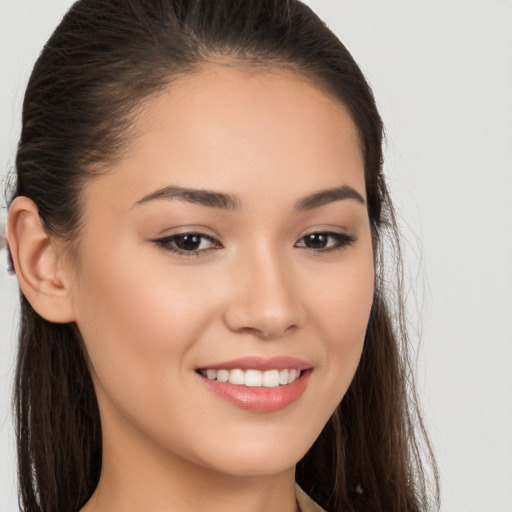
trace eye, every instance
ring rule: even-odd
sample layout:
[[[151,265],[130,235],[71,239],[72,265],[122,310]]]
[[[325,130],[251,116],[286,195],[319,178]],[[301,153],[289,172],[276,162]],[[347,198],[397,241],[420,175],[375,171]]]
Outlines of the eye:
[[[342,233],[330,232],[314,232],[302,237],[295,245],[295,247],[303,247],[317,251],[327,251],[345,248],[354,242],[356,240],[354,236]]]
[[[189,256],[197,256],[201,253],[207,252],[208,250],[220,248],[221,244],[211,236],[201,233],[190,232],[192,233],[183,233],[172,235],[159,239],[155,240],[156,244],[164,249],[180,255]]]

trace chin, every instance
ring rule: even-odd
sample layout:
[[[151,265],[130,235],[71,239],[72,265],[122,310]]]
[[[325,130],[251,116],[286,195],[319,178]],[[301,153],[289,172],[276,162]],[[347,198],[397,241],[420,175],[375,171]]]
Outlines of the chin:
[[[279,474],[294,469],[296,465],[304,456],[314,441],[294,440],[288,437],[268,444],[264,439],[229,444],[228,449],[223,449],[221,453],[202,453],[202,465],[233,476],[266,476]]]

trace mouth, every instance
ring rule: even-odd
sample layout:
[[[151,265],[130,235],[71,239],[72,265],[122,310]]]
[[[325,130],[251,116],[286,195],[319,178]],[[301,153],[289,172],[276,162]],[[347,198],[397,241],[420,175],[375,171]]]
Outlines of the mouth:
[[[265,360],[258,358],[245,358],[197,369],[196,373],[205,387],[218,397],[239,408],[255,412],[269,413],[284,409],[300,399],[306,388],[313,369],[309,363],[292,358],[275,358],[271,360]]]
[[[276,369],[263,371],[256,369],[202,369],[198,370],[199,374],[208,379],[224,383],[228,382],[233,385],[260,388],[276,388],[280,386],[285,386],[291,384],[301,376],[302,370],[294,368],[280,370]]]

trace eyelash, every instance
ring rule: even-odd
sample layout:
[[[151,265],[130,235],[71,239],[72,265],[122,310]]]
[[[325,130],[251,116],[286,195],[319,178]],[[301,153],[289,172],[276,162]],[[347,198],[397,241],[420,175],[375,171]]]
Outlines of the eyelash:
[[[178,255],[186,257],[201,256],[213,250],[221,249],[222,245],[214,238],[201,232],[187,232],[168,236],[154,241],[159,247]],[[316,231],[303,236],[299,241],[295,243],[294,247],[302,247],[315,253],[330,252],[341,250],[346,248],[354,243],[357,239],[352,235],[327,231]],[[213,245],[204,249],[188,250],[181,249],[175,245],[178,241],[187,237],[193,237],[202,240],[206,240],[212,243]],[[297,245],[308,237],[323,236],[334,240],[334,245],[323,248],[314,248],[303,245]]]

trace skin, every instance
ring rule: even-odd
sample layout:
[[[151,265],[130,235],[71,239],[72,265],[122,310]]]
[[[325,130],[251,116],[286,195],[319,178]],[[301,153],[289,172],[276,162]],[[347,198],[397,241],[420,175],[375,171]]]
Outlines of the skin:
[[[82,512],[195,510],[230,511],[296,510],[294,491],[294,467],[311,446],[347,390],[359,362],[373,296],[374,273],[371,234],[366,205],[353,198],[332,201],[312,209],[297,211],[296,202],[313,193],[348,185],[366,200],[362,157],[355,127],[344,106],[311,84],[289,72],[255,70],[211,64],[146,102],[135,122],[136,136],[127,155],[101,176],[88,183],[83,192],[84,218],[78,262],[66,259],[53,242],[54,258],[46,256],[44,269],[55,269],[54,282],[83,338],[100,407],[104,445],[103,466],[99,487]],[[235,358],[254,355],[266,357],[285,355],[307,360],[312,368],[304,395],[283,410],[267,413],[243,410],[207,390],[196,369]],[[236,198],[235,209],[215,208],[177,199],[139,200],[169,185],[227,193]],[[201,249],[183,255],[173,252],[172,238],[159,245],[155,239],[199,231],[214,240],[203,239]],[[10,238],[22,237],[35,221],[26,202],[13,204]],[[306,247],[305,235],[332,232],[350,236],[354,240],[336,249],[337,240],[329,236],[326,248]]]

